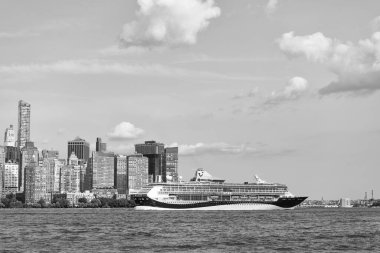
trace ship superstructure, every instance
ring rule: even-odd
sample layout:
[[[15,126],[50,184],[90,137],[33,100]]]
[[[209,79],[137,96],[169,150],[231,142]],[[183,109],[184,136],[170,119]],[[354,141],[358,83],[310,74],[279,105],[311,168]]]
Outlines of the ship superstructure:
[[[136,209],[150,210],[155,209],[193,209],[216,210],[256,210],[279,209],[290,209],[301,203],[307,197],[294,197],[288,190],[286,184],[268,183],[256,176],[254,184],[246,182],[242,184],[232,183],[225,183],[224,180],[212,177],[208,172],[202,169],[197,169],[195,176],[190,182],[172,183],[153,183],[149,184],[137,193],[131,196],[137,205]]]

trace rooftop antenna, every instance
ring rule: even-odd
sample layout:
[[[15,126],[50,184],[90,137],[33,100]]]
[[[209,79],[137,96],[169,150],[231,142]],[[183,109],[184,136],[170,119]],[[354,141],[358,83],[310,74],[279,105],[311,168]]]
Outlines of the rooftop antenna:
[[[373,200],[374,199],[373,192],[373,188],[371,194],[371,199]]]

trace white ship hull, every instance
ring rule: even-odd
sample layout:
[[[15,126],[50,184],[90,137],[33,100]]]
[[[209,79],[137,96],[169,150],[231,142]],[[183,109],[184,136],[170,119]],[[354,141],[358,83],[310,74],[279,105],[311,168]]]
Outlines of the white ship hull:
[[[180,208],[182,209],[174,208],[155,207],[153,206],[137,206],[136,205],[135,210],[196,210],[215,211],[220,211],[239,210],[243,211],[262,210],[279,210],[290,209],[294,209],[294,207],[290,208],[285,208],[270,204],[250,203],[245,203],[243,204],[236,204],[222,205],[210,206],[191,208]]]

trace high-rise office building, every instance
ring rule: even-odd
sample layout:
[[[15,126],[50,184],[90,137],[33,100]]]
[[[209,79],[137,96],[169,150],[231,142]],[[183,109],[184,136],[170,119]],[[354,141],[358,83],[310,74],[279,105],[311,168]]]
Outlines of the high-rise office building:
[[[19,163],[20,159],[20,151],[18,147],[8,146],[6,146],[4,147],[5,151],[5,162],[10,162]]]
[[[80,164],[80,192],[85,192],[85,181],[87,166],[88,163],[82,163],[84,164]]]
[[[86,170],[84,176],[84,191],[92,191],[93,178],[92,175],[92,161],[91,157],[88,161],[86,168]]]
[[[68,142],[68,154],[67,158],[69,159],[69,158],[73,151],[74,152],[76,156],[77,156],[81,163],[87,162],[88,158],[89,160],[90,151],[90,147],[89,143],[85,141],[85,140],[78,137],[77,138],[73,140]]]
[[[47,176],[48,172],[46,167],[40,166],[36,166],[36,164],[31,164],[25,167],[25,203],[37,203],[40,199],[44,199],[47,202],[51,202],[51,195],[47,191],[48,186],[47,185]]]
[[[85,166],[81,165],[80,165],[78,157],[76,156],[74,152],[73,151],[69,158],[68,165],[63,166],[61,169],[60,190],[61,193],[77,193],[81,192],[81,174]]]
[[[26,142],[24,147],[21,150],[21,164],[19,167],[19,189],[21,192],[24,191],[24,186],[25,178],[24,176],[26,172],[28,166],[33,165],[32,167],[34,166],[38,166],[39,162],[39,152],[37,148],[38,147],[35,147],[33,142]]]
[[[80,170],[79,165],[65,165],[61,170],[61,185],[60,189],[61,193],[71,193],[80,192]]]
[[[43,167],[46,172],[46,193],[51,195],[49,196],[53,196],[53,194],[59,193],[59,188],[60,172],[60,168],[57,168],[57,163],[59,163],[59,160],[55,158],[43,158],[42,162],[40,162],[40,167]],[[58,186],[56,185],[58,180]]]
[[[16,136],[14,128],[13,130],[13,125],[9,125],[11,126],[8,128],[6,128],[4,140],[4,146],[16,147]]]
[[[61,170],[66,163],[66,160],[64,159],[54,159],[54,168],[53,185],[53,193],[60,193],[60,184],[61,174]]]
[[[127,157],[123,155],[116,155],[115,158],[115,177],[116,187],[118,194],[127,194],[127,186],[128,182],[127,171]]]
[[[90,190],[97,189],[109,189],[116,187],[114,171],[115,173],[114,164],[114,153],[106,153],[93,151],[91,156],[87,165],[86,178],[87,176],[87,186]]]
[[[96,140],[96,151],[99,152],[106,152],[107,148],[107,144],[102,142],[101,138],[98,137]]]
[[[4,196],[11,193],[16,194],[18,191],[18,183],[19,185],[18,177],[18,173],[19,165],[16,163],[7,163],[6,161],[4,170],[3,175],[4,182],[3,187],[4,190],[3,195]]]
[[[166,177],[166,181],[169,182],[178,182],[178,147],[168,147],[170,148],[165,148],[165,159]]]
[[[68,166],[71,166],[72,170],[71,174],[72,176],[72,181],[75,181],[75,183],[72,183],[72,191],[79,192],[84,192],[85,191],[84,187],[85,171],[86,173],[87,162],[85,163],[81,163],[79,159],[77,157],[74,152],[69,156]],[[76,174],[79,170],[79,190],[77,191],[76,186],[77,174]]]
[[[149,179],[148,178],[149,162],[149,158],[144,156],[141,154],[133,154],[135,155],[131,155],[127,156],[127,161],[128,183],[128,194],[132,194],[135,193],[145,185],[148,184]]]
[[[3,184],[3,174],[5,166],[5,150],[3,146],[0,146],[0,199],[1,197],[3,193],[2,194]]]
[[[68,160],[68,165],[79,165],[79,158],[74,154],[76,153],[72,152]]]
[[[17,144],[20,149],[25,146],[26,142],[30,141],[30,123],[31,105],[24,101],[20,100],[18,106],[18,133]]]
[[[24,181],[23,185],[25,197],[25,203],[32,203],[34,202],[34,198],[35,184],[35,172],[37,165],[35,164],[31,164],[26,166],[25,167]]]
[[[41,153],[42,153],[42,159],[48,158],[59,159],[59,151],[55,150],[49,150],[44,149]]]
[[[143,144],[137,144],[135,145],[135,149],[136,153],[140,153],[141,154],[149,159],[149,182],[166,182],[165,158],[164,144],[155,142],[156,141],[145,141],[145,143]]]

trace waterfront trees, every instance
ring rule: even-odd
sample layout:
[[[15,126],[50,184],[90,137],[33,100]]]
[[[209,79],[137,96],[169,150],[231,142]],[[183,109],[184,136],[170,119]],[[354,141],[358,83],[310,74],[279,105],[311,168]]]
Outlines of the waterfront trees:
[[[23,206],[22,202],[16,199],[16,195],[12,193],[7,195],[6,196],[6,197],[1,199],[1,201],[0,201],[5,208],[19,208],[23,207]]]
[[[78,199],[78,205],[74,206],[70,204],[69,200],[66,199],[66,195],[62,194],[54,196],[51,203],[47,203],[45,199],[41,198],[37,203],[28,203],[24,204],[20,201],[16,199],[16,195],[10,194],[0,200],[0,208],[24,208],[22,207],[29,208],[68,208],[72,207],[89,208],[131,208],[135,206],[134,201],[124,198],[120,199],[113,198],[106,198],[104,197],[92,199],[89,203],[86,198],[82,198]]]
[[[78,199],[78,203],[84,203],[84,204],[88,203],[88,200],[84,197]]]
[[[93,204],[93,207],[101,207],[102,204],[100,200],[95,198],[96,199],[92,199],[91,202],[92,206]]]
[[[46,201],[42,198],[37,202],[42,208],[46,208],[47,206]]]

